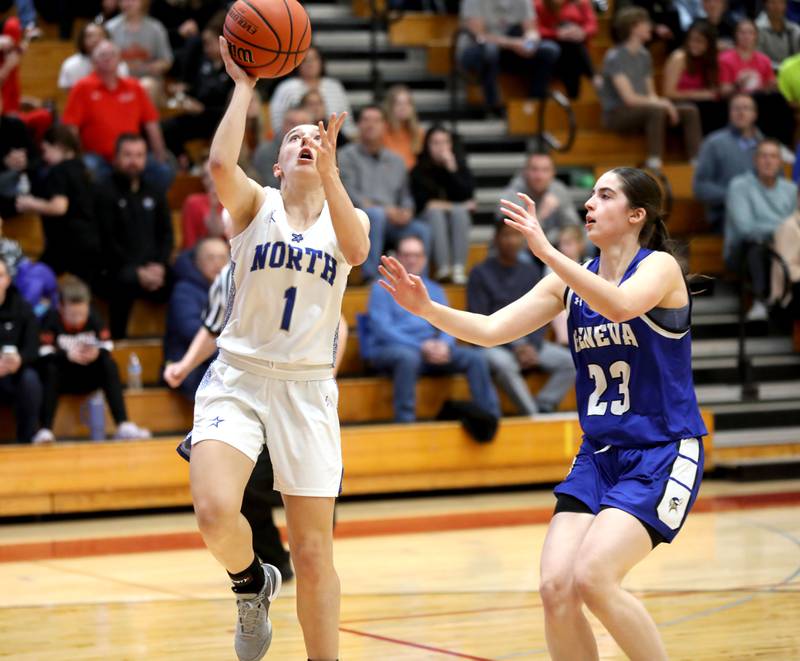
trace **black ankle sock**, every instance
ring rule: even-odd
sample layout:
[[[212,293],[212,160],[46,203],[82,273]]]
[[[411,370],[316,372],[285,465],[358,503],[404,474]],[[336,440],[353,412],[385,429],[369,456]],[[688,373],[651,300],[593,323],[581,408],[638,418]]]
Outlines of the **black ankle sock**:
[[[232,591],[236,593],[259,593],[265,585],[265,577],[264,572],[256,556],[254,558],[250,566],[242,572],[234,574],[227,572],[233,584]]]

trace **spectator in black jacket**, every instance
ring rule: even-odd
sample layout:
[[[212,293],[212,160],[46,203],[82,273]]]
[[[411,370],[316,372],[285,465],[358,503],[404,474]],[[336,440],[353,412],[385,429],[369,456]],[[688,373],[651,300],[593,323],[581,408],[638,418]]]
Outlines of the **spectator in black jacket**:
[[[43,160],[50,166],[44,184],[43,197],[20,195],[15,203],[19,212],[32,212],[42,216],[45,239],[45,250],[39,260],[49,265],[57,275],[68,271],[91,284],[100,268],[101,248],[94,212],[94,193],[88,171],[80,156],[80,145],[77,136],[64,126],[49,128],[43,138]]]
[[[13,404],[16,418],[17,440],[26,443],[31,442],[38,425],[39,412],[42,399],[42,388],[40,380],[33,366],[38,354],[38,323],[30,306],[22,297],[12,283],[8,266],[4,260],[0,257],[0,401]]]
[[[221,57],[218,38],[220,31],[216,25],[208,27],[202,31],[203,55],[199,68],[193,78],[187,80],[188,84],[179,86],[180,91],[185,93],[178,107],[183,113],[163,121],[162,128],[166,145],[177,158],[185,154],[185,145],[187,141],[200,138],[210,138],[223,115],[228,99],[233,88],[233,81],[227,73]]]
[[[452,134],[441,125],[430,127],[425,136],[422,151],[410,175],[411,191],[415,201],[417,214],[431,226],[433,260],[436,265],[435,279],[440,280],[450,277],[455,284],[466,284],[466,266],[472,212],[475,207],[473,198],[474,188],[473,178],[465,159],[456,153]]]
[[[142,179],[147,155],[147,144],[142,136],[135,134],[122,134],[116,144],[113,179],[100,190],[97,215],[102,227],[107,277],[103,279],[103,293],[109,300],[111,334],[115,339],[125,337],[130,310],[136,298],[144,298],[165,303],[170,293],[171,275],[168,263],[173,246],[173,236],[170,213],[165,195],[152,187]]]
[[[41,342],[39,367],[43,385],[42,427],[34,439],[35,444],[56,441],[52,431],[59,395],[63,393],[87,393],[101,388],[117,427],[115,439],[134,439],[150,437],[150,432],[128,420],[118,369],[110,352],[113,348],[109,330],[97,311],[92,308],[90,291],[85,283],[74,277],[66,277],[61,284],[59,308],[50,310],[42,321],[40,338]]]
[[[35,146],[26,126],[21,120],[13,116],[3,114],[3,100],[0,94],[0,216],[10,217],[17,214],[16,205],[16,199],[19,193],[30,193],[30,176],[35,156]],[[20,181],[24,175],[25,182]]]

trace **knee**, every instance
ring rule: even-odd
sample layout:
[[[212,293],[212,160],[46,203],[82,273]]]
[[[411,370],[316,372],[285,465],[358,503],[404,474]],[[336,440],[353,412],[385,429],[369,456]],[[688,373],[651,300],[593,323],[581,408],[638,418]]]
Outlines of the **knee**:
[[[575,569],[574,583],[576,591],[581,601],[585,603],[593,611],[597,610],[604,602],[610,593],[612,586],[612,582],[603,572],[601,568],[591,561],[580,562]]]
[[[549,40],[543,40],[540,44],[536,55],[545,63],[550,64],[554,63],[561,56],[561,47],[557,42]]]
[[[422,366],[423,359],[420,351],[409,350],[398,354],[397,357],[394,369],[395,373],[400,373],[404,374],[413,373],[415,374],[419,372]]]
[[[30,394],[35,394],[40,393],[42,388],[40,379],[35,370],[29,367],[24,367],[20,369],[19,384],[20,390],[23,396],[30,396]]]
[[[311,582],[319,582],[333,566],[329,540],[325,540],[322,534],[309,534],[301,536],[299,540],[293,538],[290,547],[292,561],[296,573],[300,580]]]
[[[572,575],[564,573],[562,574],[542,575],[539,591],[546,617],[562,617],[569,612],[580,608],[581,600]]]
[[[240,508],[228,500],[212,494],[204,494],[194,498],[194,508],[199,529],[204,539],[215,539],[226,536],[231,529],[235,526],[237,518],[240,512]]]

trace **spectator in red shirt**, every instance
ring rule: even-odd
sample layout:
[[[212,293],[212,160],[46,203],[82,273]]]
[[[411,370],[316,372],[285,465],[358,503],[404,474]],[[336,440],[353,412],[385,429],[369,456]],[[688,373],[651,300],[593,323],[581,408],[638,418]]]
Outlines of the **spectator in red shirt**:
[[[536,13],[538,17],[541,38],[555,40],[561,48],[560,56],[556,63],[555,74],[565,85],[568,96],[573,99],[578,97],[580,89],[580,77],[585,76],[599,85],[601,80],[594,81],[595,73],[588,50],[588,42],[597,32],[598,26],[596,17],[590,0],[535,0]]]
[[[203,166],[203,184],[206,192],[190,194],[185,200],[182,209],[182,246],[184,250],[191,248],[199,241],[206,237],[223,237],[225,233],[224,224],[222,218],[222,206],[217,195],[206,161]]]
[[[98,180],[108,180],[111,175],[111,168],[116,142],[120,135],[128,133],[139,133],[143,129],[150,147],[144,179],[161,191],[166,191],[174,177],[174,169],[167,159],[167,154],[156,110],[146,92],[137,80],[118,76],[120,58],[119,49],[111,41],[103,40],[91,51],[95,72],[78,81],[70,93],[62,119],[63,123],[73,129],[80,136],[86,164]]]
[[[49,110],[39,107],[40,103],[33,99],[26,99],[27,109],[23,111],[19,75],[19,69],[22,58],[27,47],[27,37],[23,38],[23,32],[19,19],[15,17],[11,17],[0,22],[0,85],[2,89],[3,104],[6,112],[18,116],[29,128],[37,142],[52,123],[52,115]]]
[[[759,127],[766,136],[776,138],[786,146],[793,146],[793,140],[795,121],[793,112],[784,98],[777,90],[777,85],[771,61],[767,56],[757,50],[758,29],[751,19],[741,19],[736,26],[734,47],[719,54],[719,81],[722,94],[727,97],[737,93],[751,94],[756,101],[758,107]]]

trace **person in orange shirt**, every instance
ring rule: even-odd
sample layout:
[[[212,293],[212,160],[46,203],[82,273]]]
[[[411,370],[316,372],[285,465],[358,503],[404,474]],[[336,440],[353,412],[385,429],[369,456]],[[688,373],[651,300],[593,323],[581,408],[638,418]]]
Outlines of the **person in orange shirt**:
[[[388,90],[384,106],[387,118],[387,126],[384,135],[384,147],[402,157],[408,170],[412,169],[422,148],[424,136],[424,132],[419,122],[410,89],[403,85],[395,85]]]

